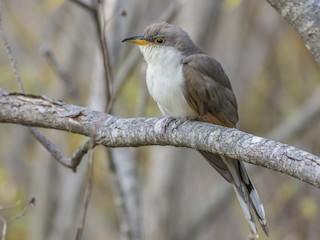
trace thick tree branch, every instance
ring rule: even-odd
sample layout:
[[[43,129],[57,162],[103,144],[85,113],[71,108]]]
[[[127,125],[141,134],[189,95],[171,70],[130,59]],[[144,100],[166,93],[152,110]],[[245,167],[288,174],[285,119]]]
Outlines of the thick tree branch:
[[[305,44],[306,48],[310,50],[318,64],[320,64],[320,47],[319,43],[320,35],[320,0],[266,0],[274,9],[278,11],[281,16],[288,22],[301,37]]]
[[[14,123],[23,125],[57,129],[87,136],[95,136],[96,143],[109,147],[135,147],[149,145],[171,145],[179,147],[187,147],[221,154],[257,165],[281,172],[299,179],[320,188],[320,158],[307,152],[291,146],[245,133],[236,129],[232,129],[196,121],[173,121],[169,119],[160,118],[140,118],[122,119],[100,112],[91,110],[87,108],[66,104],[60,101],[49,99],[45,97],[24,94],[10,93],[0,90],[0,122],[7,123]]]

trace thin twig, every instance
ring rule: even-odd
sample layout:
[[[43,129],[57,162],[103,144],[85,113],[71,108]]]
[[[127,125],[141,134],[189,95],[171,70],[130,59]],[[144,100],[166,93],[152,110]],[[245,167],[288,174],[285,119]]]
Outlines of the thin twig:
[[[29,128],[32,134],[50,153],[53,157],[55,159],[62,165],[66,167],[70,168],[71,166],[70,160],[62,155],[57,146],[50,141],[39,131],[35,128],[33,127],[31,127]]]
[[[4,217],[0,216],[1,221],[3,222],[2,229],[1,240],[5,240],[6,236],[7,228],[8,224],[10,224],[20,219],[24,216],[25,216],[29,209],[30,205],[35,205],[35,199],[33,196],[25,206],[21,212],[12,218],[8,220],[7,221]],[[8,207],[3,208],[3,209],[14,208],[18,206],[20,204],[15,204]]]
[[[35,206],[36,202],[36,199],[33,197],[32,197],[25,206],[22,211],[15,216],[8,220],[7,221],[8,224],[10,224],[20,219],[26,215],[28,211],[30,206],[33,205]]]
[[[30,127],[30,130],[33,135],[50,153],[57,162],[66,167],[72,169],[75,173],[77,169],[77,168],[81,161],[84,155],[88,152],[90,140],[87,141],[78,147],[77,149],[70,158],[63,156],[56,145],[51,142],[39,131],[36,128]],[[94,147],[96,146],[95,144]]]
[[[86,186],[85,191],[83,202],[82,212],[78,226],[77,230],[76,239],[77,240],[81,240],[82,238],[84,227],[85,222],[88,208],[92,191],[93,183],[93,160],[94,158],[93,151],[95,139],[96,138],[92,137],[90,139],[88,157],[88,161],[87,170],[88,178],[86,182]]]
[[[7,53],[8,58],[10,62],[15,78],[22,92],[25,93],[25,89],[23,83],[21,79],[19,70],[13,54],[13,52],[12,52],[3,27],[2,22],[3,13],[2,0],[0,0],[0,31],[1,41],[2,41]]]
[[[108,56],[108,50],[107,45],[106,34],[105,34],[107,19],[106,21],[104,6],[104,0],[95,0],[96,10],[94,14],[94,18],[96,22],[97,30],[99,38],[100,48],[101,46],[103,60],[105,76],[106,78],[106,90],[107,96],[106,111],[107,113],[111,112],[114,100],[112,84],[112,75],[110,66],[110,62]]]
[[[116,95],[114,90],[113,89],[113,78],[111,69],[106,36],[106,28],[109,24],[120,16],[126,16],[127,12],[123,9],[120,9],[120,11],[114,14],[108,19],[107,19],[105,15],[104,0],[95,0],[96,4],[96,11],[94,14],[94,18],[96,22],[97,29],[99,40],[100,46],[102,51],[103,63],[106,80],[106,90],[107,96],[106,103],[106,107],[105,112],[110,113],[112,109],[115,98]]]
[[[71,168],[72,168],[75,173],[77,169],[77,168],[81,161],[83,157],[88,151],[90,148],[90,144],[91,140],[89,139],[84,143],[78,147],[78,148],[73,154],[70,160],[71,160]],[[96,145],[96,144],[95,142],[93,145],[93,149]]]

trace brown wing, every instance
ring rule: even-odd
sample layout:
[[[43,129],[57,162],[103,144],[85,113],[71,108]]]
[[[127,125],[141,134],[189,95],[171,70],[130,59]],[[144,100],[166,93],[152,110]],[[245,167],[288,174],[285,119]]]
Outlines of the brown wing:
[[[216,60],[204,54],[195,54],[185,58],[183,62],[183,72],[185,80],[183,91],[185,98],[190,105],[199,115],[198,120],[229,127],[234,127],[238,121],[237,103],[228,78],[221,66]]]
[[[187,57],[184,61],[183,72],[185,80],[183,88],[183,92],[186,99],[189,104],[199,115],[198,119],[204,121],[229,127],[235,127],[238,120],[237,105],[236,99],[234,95],[228,78],[219,63],[214,59],[204,54],[197,54]],[[217,171],[228,181],[234,185],[240,204],[253,234],[256,235],[257,231],[253,215],[255,212],[261,225],[268,237],[268,231],[264,209],[258,194],[245,169],[243,164],[237,160],[217,155],[209,152],[199,151]]]

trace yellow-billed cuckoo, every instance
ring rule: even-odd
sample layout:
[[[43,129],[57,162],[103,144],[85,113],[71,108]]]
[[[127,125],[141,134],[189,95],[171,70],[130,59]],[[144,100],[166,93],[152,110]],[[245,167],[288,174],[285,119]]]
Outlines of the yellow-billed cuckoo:
[[[228,78],[218,61],[210,57],[196,46],[185,31],[180,28],[181,27],[162,22],[149,25],[145,30],[144,34],[140,36],[132,36],[124,39],[123,42],[129,42],[138,44],[147,64],[146,80],[148,89],[152,97],[157,103],[162,114],[169,117],[189,119],[193,119],[233,128],[238,121],[237,103]],[[233,185],[237,196],[245,216],[248,221],[252,233],[257,236],[257,230],[254,218],[254,212],[267,236],[268,232],[264,208],[257,192],[242,162],[234,159],[204,151],[199,151],[216,170],[229,182]]]

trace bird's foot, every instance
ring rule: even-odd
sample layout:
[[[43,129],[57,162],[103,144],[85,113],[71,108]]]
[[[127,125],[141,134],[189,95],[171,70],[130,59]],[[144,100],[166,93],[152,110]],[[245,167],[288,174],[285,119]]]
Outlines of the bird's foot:
[[[163,126],[162,124],[161,130],[161,134],[165,134],[165,133],[172,122],[174,122],[176,119],[172,117],[168,117],[165,122]]]
[[[179,126],[180,128],[180,124],[181,125],[187,120],[185,119],[175,119],[175,120],[172,127],[172,132],[173,132],[178,129]]]
[[[161,132],[164,134],[168,129],[170,125],[171,131],[172,134],[175,130],[177,130],[178,127],[185,122],[185,119],[179,119],[171,117],[169,117],[166,122],[163,126],[161,130]]]

